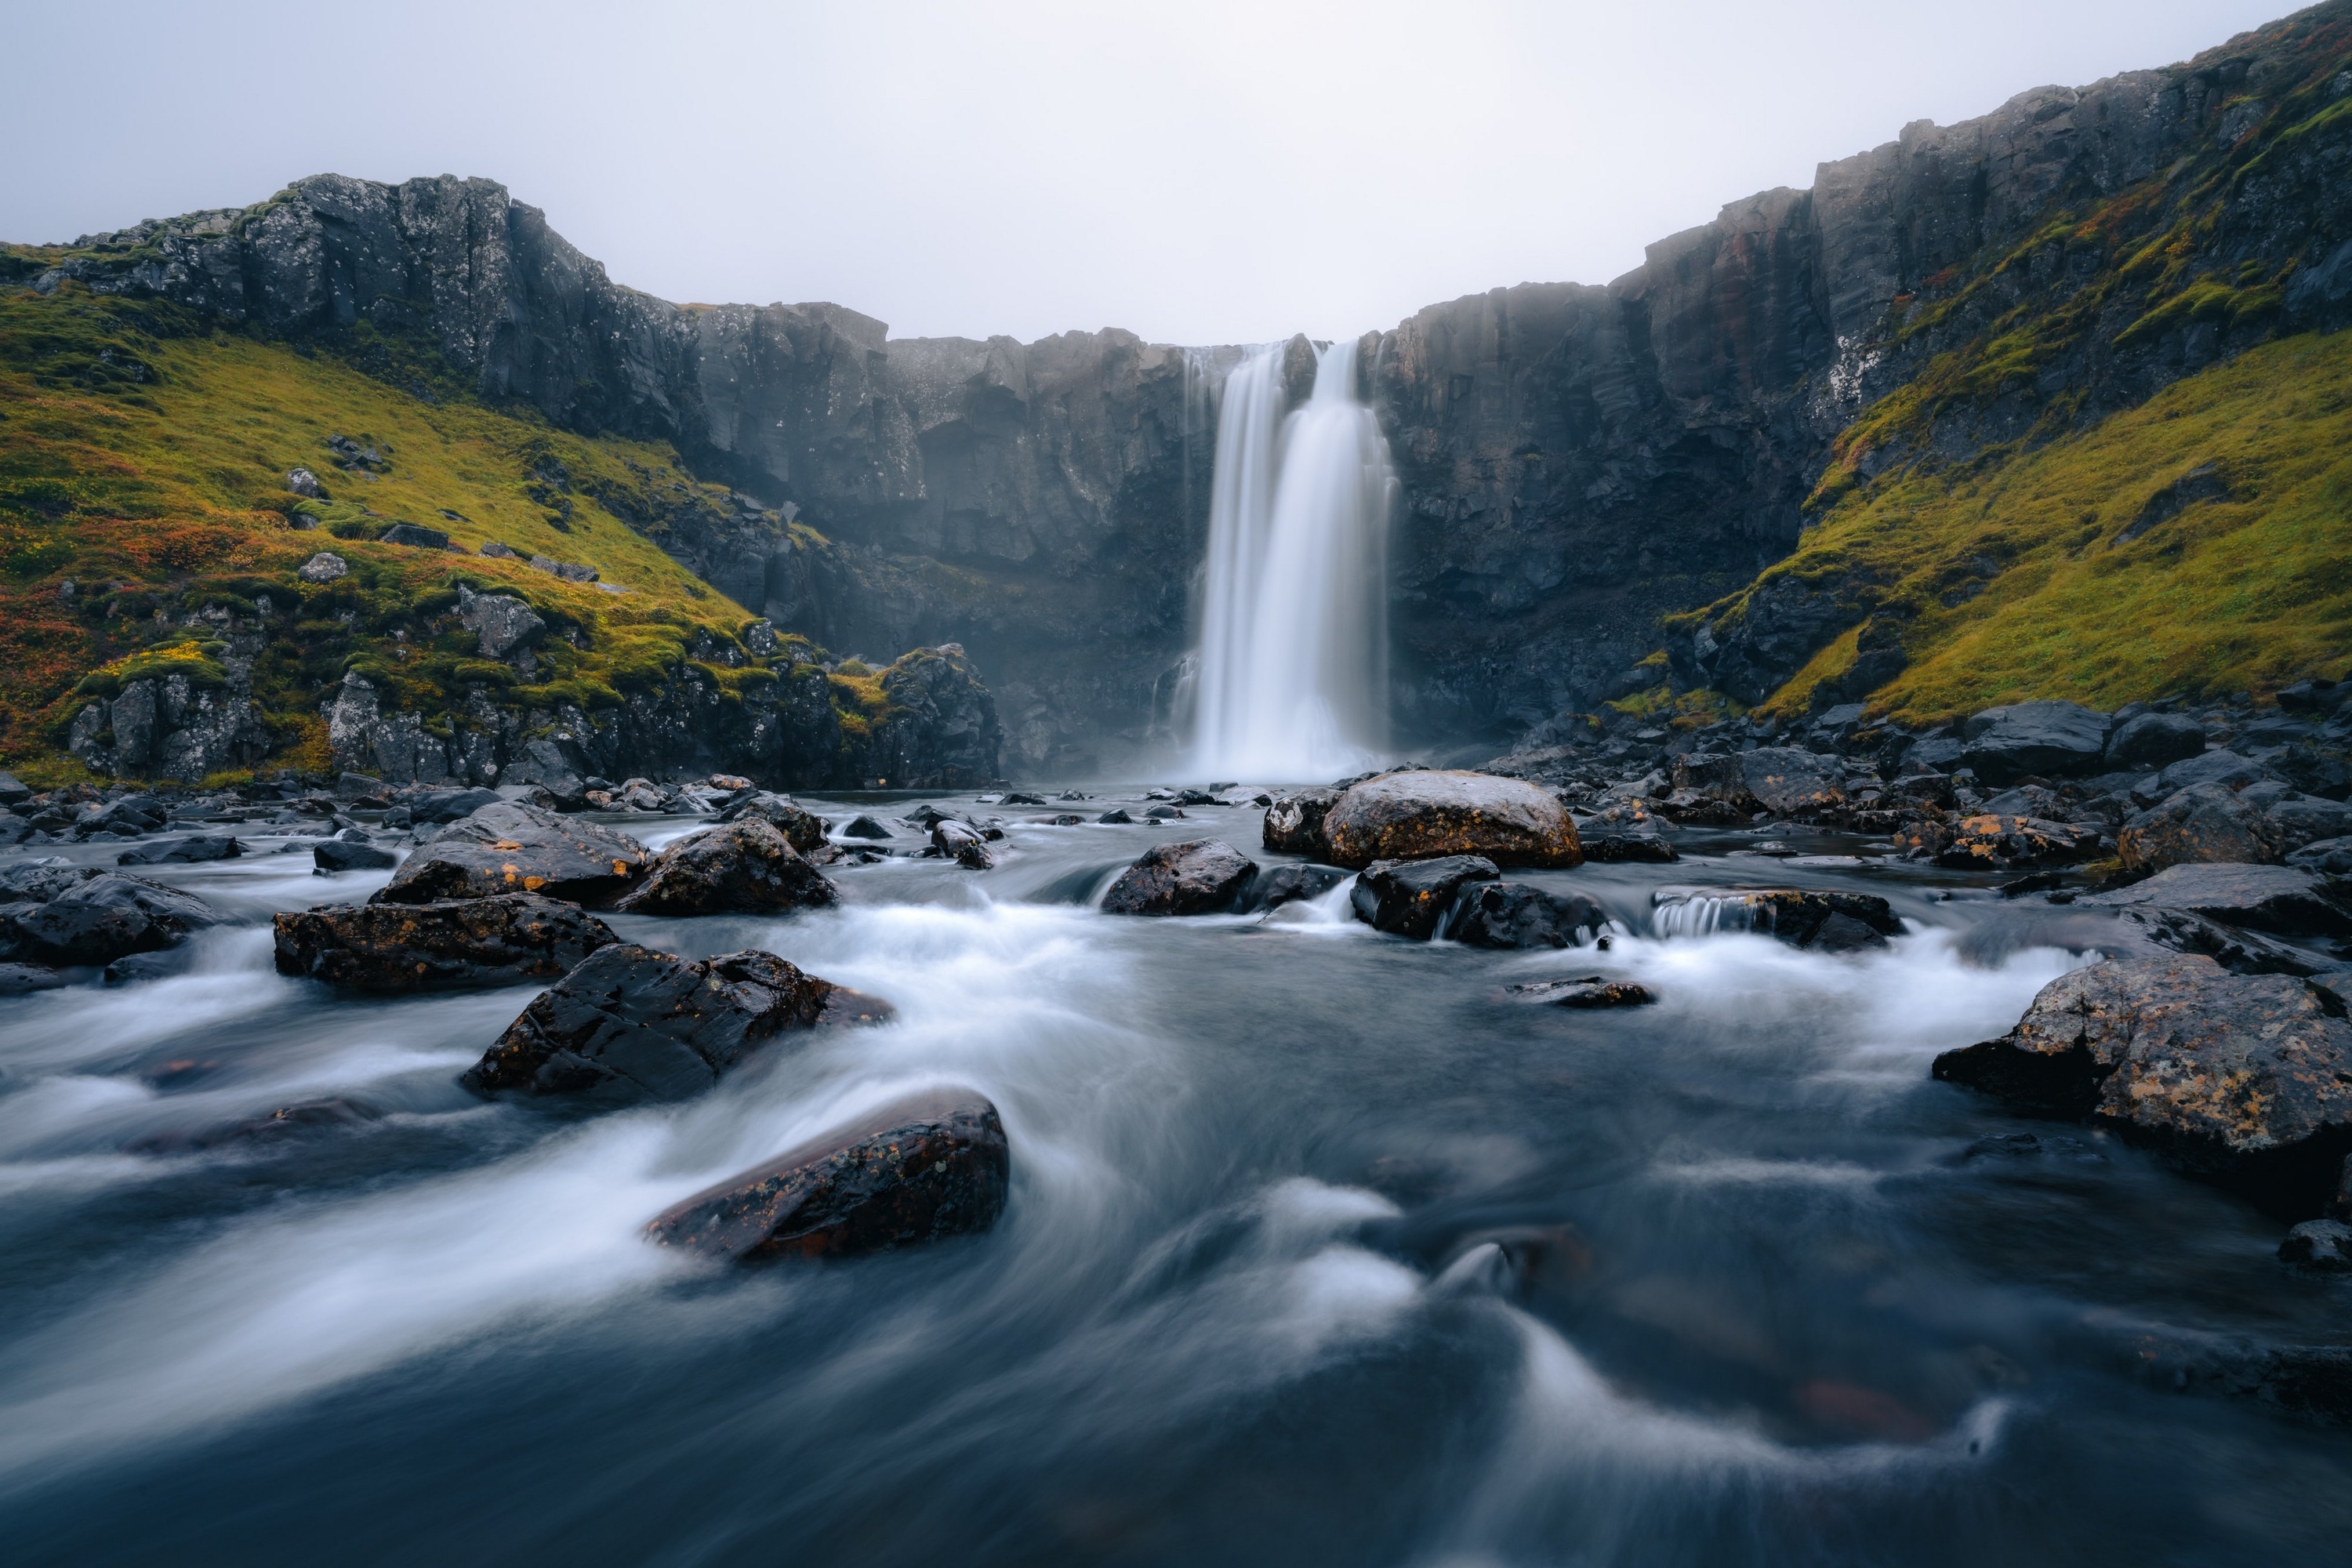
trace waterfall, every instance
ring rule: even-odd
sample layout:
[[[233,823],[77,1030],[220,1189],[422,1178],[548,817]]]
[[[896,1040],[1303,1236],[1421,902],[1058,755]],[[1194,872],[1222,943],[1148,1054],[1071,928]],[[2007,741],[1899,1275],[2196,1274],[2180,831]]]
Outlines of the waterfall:
[[[1306,405],[1284,419],[1281,345],[1252,353],[1227,379],[1218,422],[1197,698],[1195,766],[1202,772],[1286,782],[1332,776],[1374,762],[1386,741],[1386,533],[1396,483],[1374,414],[1357,395],[1357,344],[1344,341],[1320,352],[1313,393]]]

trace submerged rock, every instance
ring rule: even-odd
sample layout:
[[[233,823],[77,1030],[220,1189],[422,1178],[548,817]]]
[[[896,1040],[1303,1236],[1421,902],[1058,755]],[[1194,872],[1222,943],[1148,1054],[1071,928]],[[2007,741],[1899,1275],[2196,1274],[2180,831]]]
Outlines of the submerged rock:
[[[70,983],[54,969],[18,963],[0,963],[0,997],[16,996],[64,986]]]
[[[1258,868],[1255,863],[1222,840],[1208,839],[1163,844],[1153,847],[1118,877],[1103,898],[1103,911],[1115,914],[1184,916],[1224,912],[1235,908]]]
[[[142,1139],[131,1145],[131,1152],[159,1154],[192,1152],[247,1144],[271,1145],[299,1135],[363,1126],[382,1119],[383,1111],[364,1103],[338,1096],[290,1104],[262,1114],[192,1131],[162,1133]]]
[[[102,965],[131,953],[157,951],[179,944],[198,931],[221,923],[223,917],[198,896],[149,879],[89,867],[26,867],[0,871],[0,962],[66,966]]]
[[[1418,770],[1381,775],[1350,786],[1326,812],[1322,827],[1333,863],[1360,869],[1379,861],[1475,855],[1498,867],[1573,867],[1583,860],[1576,829],[1564,805],[1550,793],[1525,781],[1470,772]]]
[[[2231,1185],[2288,1215],[2317,1215],[2332,1195],[2352,1133],[2352,1027],[2340,997],[2309,982],[2284,976],[2237,976],[2199,955],[2103,962],[2063,975],[2043,989],[2008,1036],[1942,1054],[1933,1063],[1933,1077],[1990,1093],[2024,1110],[2092,1120],[2168,1154],[2193,1174]]]
[[[833,904],[838,897],[835,885],[798,853],[782,832],[761,816],[750,816],[701,832],[666,847],[648,861],[643,879],[612,906],[617,912],[667,916],[769,912]]]
[[[1497,949],[1562,948],[1588,943],[1607,929],[1607,914],[1597,902],[1580,894],[1560,894],[1523,883],[1482,881],[1465,889],[1444,934],[1466,944]]]
[[[1349,896],[1355,917],[1380,931],[1420,941],[1431,941],[1452,916],[1472,884],[1494,881],[1500,874],[1495,863],[1486,858],[1457,855],[1427,859],[1376,862],[1360,872]]]
[[[705,1091],[743,1058],[781,1034],[835,1024],[878,1021],[890,1016],[889,1005],[808,974],[774,954],[752,950],[691,962],[632,944],[617,943],[596,951],[529,1005],[460,1082],[478,1093],[572,1094],[608,1102],[684,1100]]]
[[[1261,871],[1251,884],[1244,904],[1251,911],[1272,910],[1286,903],[1320,898],[1349,878],[1347,871],[1328,866],[1286,864]]]
[[[746,1262],[868,1253],[986,1229],[1000,1216],[1009,1194],[1010,1150],[998,1111],[988,1100],[972,1091],[929,1090],[897,1100],[822,1133],[776,1159],[729,1179],[671,1207],[648,1224],[646,1234],[657,1244]]]
[[[575,905],[529,894],[509,894],[419,905],[379,904],[326,906],[273,916],[277,971],[358,990],[386,992],[496,985],[561,977],[594,952],[619,940],[602,921]]]
[[[1645,986],[1630,981],[1610,981],[1596,975],[1574,979],[1564,979],[1512,984],[1507,989],[1514,997],[1529,1002],[1576,1009],[1654,1005],[1658,997]]]
[[[428,844],[413,853],[374,900],[384,902],[417,903],[526,891],[587,904],[602,904],[627,890],[644,871],[646,852],[635,839],[609,828],[521,802],[499,800],[448,826]]]
[[[1341,791],[1319,786],[1298,790],[1278,796],[1266,810],[1262,827],[1262,846],[1268,851],[1321,857],[1325,853],[1324,821],[1330,808],[1340,798]]]
[[[932,825],[930,835],[932,847],[940,855],[969,869],[984,870],[992,868],[995,863],[981,830],[970,823],[952,818],[942,818]]]

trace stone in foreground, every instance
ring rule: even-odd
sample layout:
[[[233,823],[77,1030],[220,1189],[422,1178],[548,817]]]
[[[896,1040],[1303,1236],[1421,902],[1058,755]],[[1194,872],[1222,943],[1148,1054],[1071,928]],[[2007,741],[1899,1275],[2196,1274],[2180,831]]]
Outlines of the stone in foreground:
[[[619,940],[602,921],[573,905],[530,894],[507,894],[486,899],[453,900],[419,905],[377,904],[327,906],[273,916],[277,971],[362,991],[386,992],[496,985],[555,979],[567,973],[591,953]]]
[[[604,946],[531,1003],[460,1082],[478,1093],[578,1094],[605,1103],[683,1100],[708,1090],[722,1074],[779,1035],[828,1025],[880,1021],[891,1014],[887,1004],[805,973],[776,955],[754,950],[691,962],[631,944]]]
[[[858,1255],[987,1229],[1001,1215],[1009,1193],[1010,1151],[998,1111],[987,1099],[969,1090],[929,1090],[894,1101],[815,1137],[775,1160],[730,1178],[667,1210],[646,1227],[656,1243],[742,1261]]]
[[[1350,787],[1330,806],[1323,820],[1323,834],[1333,863],[1360,870],[1377,862],[1475,855],[1498,867],[1572,868],[1583,860],[1575,827],[1566,809],[1551,793],[1524,781],[1470,772],[1417,770],[1382,775]]]
[[[1475,856],[1451,856],[1427,859],[1376,862],[1360,873],[1349,897],[1356,918],[1381,931],[1420,941],[1431,941],[1475,884],[1494,881],[1500,874],[1493,861]]]
[[[1256,864],[1223,841],[1210,839],[1156,845],[1119,875],[1104,896],[1101,908],[1112,914],[1185,916],[1223,912],[1235,907],[1258,870]]]
[[[750,816],[708,830],[672,845],[650,858],[644,879],[612,906],[618,912],[661,916],[690,916],[731,913],[763,913],[833,904],[838,897],[835,885],[798,853],[779,829],[760,816]]]
[[[521,802],[502,800],[476,810],[412,854],[385,888],[373,896],[377,902],[420,903],[526,891],[594,906],[605,903],[632,888],[644,870],[646,853],[636,840],[612,829]]]
[[[197,931],[220,923],[221,916],[196,895],[145,879],[92,868],[25,866],[0,874],[0,961],[59,966],[102,965],[131,953],[159,951],[181,943]]]
[[[1527,884],[1506,881],[1480,882],[1464,889],[1445,934],[1465,944],[1496,949],[1563,948],[1586,944],[1607,929],[1607,914],[1597,902],[1580,894],[1559,894]]]
[[[2026,1111],[2091,1120],[2167,1153],[2193,1174],[2230,1185],[2289,1215],[2316,1215],[2326,1206],[2352,1139],[2352,1028],[2335,993],[2292,976],[2234,976],[2202,956],[2166,956],[2096,963],[2063,975],[2043,989],[2009,1036],[1942,1054],[1934,1060],[1933,1077],[1990,1093]]]

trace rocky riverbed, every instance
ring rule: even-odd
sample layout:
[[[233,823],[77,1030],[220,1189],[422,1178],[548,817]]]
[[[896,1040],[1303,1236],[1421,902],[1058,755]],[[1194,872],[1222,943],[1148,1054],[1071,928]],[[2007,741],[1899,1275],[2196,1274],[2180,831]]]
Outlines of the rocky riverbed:
[[[278,1559],[368,1510],[384,1535],[317,1549],[354,1560],[658,1555],[688,1527],[639,1498],[690,1494],[704,1559],[948,1552],[982,1561],[1489,1561],[1637,1554],[1659,1562],[2027,1558],[2328,1562],[2350,1521],[2352,1355],[2344,1206],[2347,905],[2320,823],[2341,716],[2315,692],[2303,709],[2158,713],[2175,757],[2125,756],[2142,717],[2032,710],[1900,740],[1849,723],[1604,734],[1475,772],[1421,770],[1347,781],[782,797],[741,778],[616,782],[613,810],[563,814],[525,790],[396,790],[359,775],[178,796],[9,790],[22,842],[0,854],[21,994],[0,1002],[0,1173],[14,1197],[0,1241],[0,1522],[38,1556]],[[570,1506],[514,1510],[517,1488]]]

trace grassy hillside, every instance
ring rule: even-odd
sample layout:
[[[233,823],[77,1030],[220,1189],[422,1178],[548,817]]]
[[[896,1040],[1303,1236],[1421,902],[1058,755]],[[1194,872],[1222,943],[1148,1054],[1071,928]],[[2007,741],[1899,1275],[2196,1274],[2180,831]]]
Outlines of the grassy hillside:
[[[1905,620],[1909,668],[1871,695],[1872,705],[1907,720],[1939,719],[2018,697],[2066,697],[2104,708],[2167,692],[2265,690],[2312,672],[2337,676],[2352,662],[2352,331],[2271,342],[2166,389],[2147,404],[2059,440],[1943,471],[1910,470],[1837,506],[1765,577],[1843,578],[1876,584],[1875,612]],[[1843,674],[1857,656],[1852,630],[1819,653],[1767,706],[1801,712],[1820,680]]]
[[[51,296],[0,289],[0,756],[29,779],[68,776],[61,736],[84,691],[103,694],[162,659],[217,676],[201,613],[208,605],[248,616],[267,597],[275,631],[254,682],[291,763],[324,764],[319,696],[352,667],[390,689],[396,704],[436,717],[475,685],[503,705],[546,710],[562,700],[599,708],[697,657],[726,688],[771,678],[738,641],[751,614],[693,576],[593,498],[647,497],[639,516],[690,500],[717,508],[665,447],[575,437],[483,406],[416,363],[369,376],[342,360],[212,328],[171,304],[98,297],[69,282]],[[443,619],[461,583],[525,598],[554,630],[530,677],[478,658],[473,637]],[[478,550],[494,540],[519,552],[596,567],[604,584],[573,583]],[[443,552],[375,542],[396,521],[440,529],[468,553]],[[295,570],[321,548],[344,557],[351,574],[321,587],[300,584]],[[336,468],[331,436],[382,454],[381,472]],[[285,471],[300,465],[319,475],[331,500],[306,501],[286,491]]]

